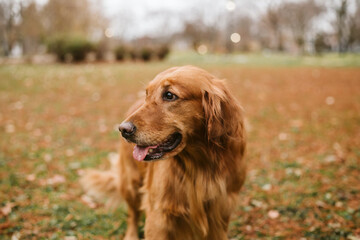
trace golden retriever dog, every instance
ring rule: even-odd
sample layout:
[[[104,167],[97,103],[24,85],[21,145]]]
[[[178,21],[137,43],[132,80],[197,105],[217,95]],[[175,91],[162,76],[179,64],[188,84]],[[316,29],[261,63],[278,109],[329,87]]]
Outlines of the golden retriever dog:
[[[114,199],[122,198],[127,202],[128,208],[127,230],[124,239],[138,240],[138,223],[141,210],[145,210],[145,240],[177,239],[182,240],[199,239],[218,240],[227,239],[227,231],[231,213],[235,210],[237,199],[245,178],[246,165],[243,159],[245,147],[244,125],[241,108],[226,86],[224,81],[218,79],[204,70],[192,66],[172,67],[157,75],[146,87],[146,97],[135,104],[128,113],[126,118],[119,126],[122,136],[118,160],[109,171],[88,170],[81,180],[84,189],[93,196]]]

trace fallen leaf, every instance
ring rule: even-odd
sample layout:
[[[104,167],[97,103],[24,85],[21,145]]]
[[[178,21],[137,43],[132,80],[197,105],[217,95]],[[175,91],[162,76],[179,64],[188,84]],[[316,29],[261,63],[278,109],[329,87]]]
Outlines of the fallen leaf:
[[[0,230],[9,228],[10,227],[13,225],[11,222],[2,222],[4,223],[0,223]]]
[[[271,210],[268,212],[268,216],[272,219],[275,219],[279,217],[280,214],[279,213],[277,210]]]
[[[254,199],[252,199],[250,203],[252,205],[256,207],[260,207],[260,208],[264,206],[264,205],[261,201]]]
[[[78,168],[77,173],[79,176],[83,176],[85,172],[85,170],[83,169],[79,169]]]
[[[26,176],[26,180],[30,182],[34,181],[36,179],[36,175],[34,174],[30,174]]]
[[[67,180],[66,179],[64,176],[56,174],[57,175],[55,175],[51,178],[45,179],[47,180],[42,180],[40,183],[40,185],[54,185],[58,184],[63,183]]]
[[[64,240],[77,240],[77,237],[73,236],[65,236]]]
[[[279,133],[278,138],[280,141],[284,141],[288,139],[288,134],[286,133],[281,132],[283,133]]]
[[[291,120],[290,122],[290,126],[295,128],[299,128],[303,126],[303,121],[301,119],[297,119],[295,120]]]
[[[0,209],[1,213],[5,216],[7,216],[12,212],[12,208],[16,205],[14,203],[10,203],[10,202],[8,203],[3,207]]]
[[[322,201],[318,200],[317,200],[315,204],[319,207],[325,207],[326,204]]]
[[[334,155],[330,155],[326,156],[326,157],[324,161],[328,163],[331,163],[336,161],[336,156]]]
[[[12,124],[7,124],[5,127],[5,131],[8,133],[14,133],[15,131],[15,126]]]
[[[16,232],[12,235],[11,240],[19,240],[21,238],[21,234],[18,232]]]
[[[266,184],[262,186],[262,190],[266,191],[270,191],[272,187],[272,185],[270,184]]]
[[[74,153],[73,149],[67,149],[66,152],[66,156],[69,157],[73,156],[74,154]]]
[[[360,236],[358,236],[350,235],[350,237],[349,235],[347,239],[352,240],[360,240]]]
[[[45,162],[50,162],[52,159],[52,155],[48,153],[44,155],[44,158]]]
[[[328,96],[325,101],[327,105],[333,105],[335,102],[335,98],[331,96]]]

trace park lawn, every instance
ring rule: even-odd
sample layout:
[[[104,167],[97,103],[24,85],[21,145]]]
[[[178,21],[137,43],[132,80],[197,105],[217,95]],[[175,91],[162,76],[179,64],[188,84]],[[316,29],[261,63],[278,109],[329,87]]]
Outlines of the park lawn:
[[[248,177],[240,196],[240,202],[229,227],[229,238],[237,239],[360,239],[360,68],[351,65],[344,67],[307,66],[300,64],[289,67],[265,65],[255,66],[233,62],[226,64],[193,61],[199,66],[204,68],[220,78],[226,78],[233,92],[244,107],[248,132],[248,142],[246,158],[248,165]],[[124,112],[135,101],[149,81],[159,72],[177,63],[182,64],[182,60],[171,60],[163,63],[84,64],[74,65],[0,65],[0,239],[63,239],[67,236],[75,236],[79,239],[121,239],[126,228],[126,205],[121,205],[114,213],[105,211],[102,204],[95,204],[85,197],[78,183],[79,175],[84,168],[107,168],[109,154],[117,151],[119,133],[113,128],[122,121]],[[143,221],[138,232],[143,236]]]

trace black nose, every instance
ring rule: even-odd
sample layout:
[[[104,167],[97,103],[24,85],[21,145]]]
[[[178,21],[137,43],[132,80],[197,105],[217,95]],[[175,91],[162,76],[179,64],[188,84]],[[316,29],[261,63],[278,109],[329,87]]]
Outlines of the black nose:
[[[135,126],[132,122],[124,122],[120,124],[118,128],[124,138],[129,138],[134,135],[136,131],[136,127]]]

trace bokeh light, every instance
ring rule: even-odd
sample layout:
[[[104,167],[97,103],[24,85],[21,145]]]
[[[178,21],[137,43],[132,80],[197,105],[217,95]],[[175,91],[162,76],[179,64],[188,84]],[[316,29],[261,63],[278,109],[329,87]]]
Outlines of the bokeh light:
[[[112,28],[107,28],[105,31],[105,36],[108,38],[110,38],[114,36],[114,32]]]
[[[236,6],[235,2],[234,2],[230,0],[226,2],[226,9],[230,12],[235,10]]]
[[[235,32],[236,33],[232,33],[230,37],[230,38],[233,43],[237,43],[240,42],[241,38],[240,34]]]
[[[208,49],[206,45],[202,44],[198,46],[197,51],[199,54],[204,55],[208,52]]]

